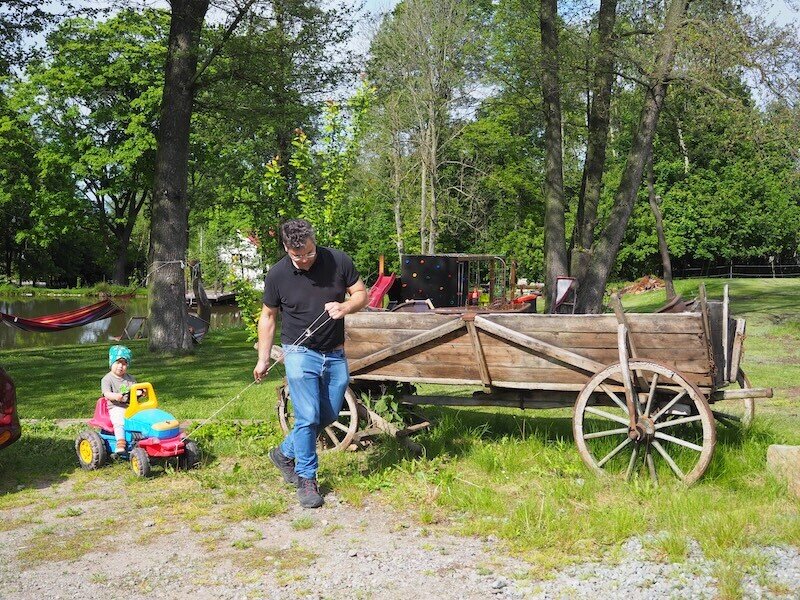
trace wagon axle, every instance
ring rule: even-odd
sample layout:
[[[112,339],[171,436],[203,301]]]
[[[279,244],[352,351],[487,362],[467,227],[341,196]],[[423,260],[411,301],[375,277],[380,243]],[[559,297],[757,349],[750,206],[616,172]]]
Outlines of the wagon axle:
[[[629,429],[628,435],[631,440],[641,442],[649,442],[655,439],[656,428],[653,419],[648,416],[642,416],[639,416],[635,426]]]

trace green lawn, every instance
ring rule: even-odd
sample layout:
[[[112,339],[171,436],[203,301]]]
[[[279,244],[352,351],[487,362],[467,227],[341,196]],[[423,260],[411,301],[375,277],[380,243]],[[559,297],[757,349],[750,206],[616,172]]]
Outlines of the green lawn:
[[[718,449],[704,478],[690,489],[667,479],[657,488],[646,478],[627,483],[592,476],[583,465],[572,442],[569,410],[532,411],[442,408],[429,410],[437,426],[416,438],[425,448],[424,458],[409,457],[392,439],[361,453],[325,454],[320,474],[324,486],[336,489],[338,497],[357,505],[370,496],[411,514],[425,527],[500,538],[510,551],[531,560],[531,576],[542,576],[550,567],[601,556],[613,561],[621,543],[633,536],[652,533],[646,546],[647,559],[686,562],[693,539],[714,562],[721,597],[740,597],[742,574],[763,575],[763,564],[756,547],[771,544],[800,545],[798,500],[788,496],[785,485],[765,473],[765,455],[770,443],[800,444],[800,419],[797,408],[800,390],[800,280],[708,280],[709,298],[721,298],[723,284],[731,285],[732,313],[749,319],[744,366],[755,386],[773,386],[775,398],[757,401],[756,423],[749,432],[718,426]],[[205,419],[244,389],[243,395],[218,415],[217,419],[264,419],[262,423],[242,427],[215,420],[200,436],[206,459],[203,469],[190,474],[155,475],[166,491],[155,498],[169,515],[174,502],[193,503],[198,514],[222,509],[227,519],[266,518],[280,513],[292,499],[264,458],[267,449],[281,438],[275,415],[277,372],[261,385],[249,387],[256,355],[242,330],[211,331],[194,355],[180,358],[150,356],[143,342],[132,342],[134,360],[130,370],[138,379],[152,381],[164,408],[182,418]],[[17,381],[21,417],[47,419],[89,417],[99,392],[99,379],[106,371],[107,344],[3,352],[0,362]],[[61,431],[46,423],[27,427],[22,440],[0,453],[0,507],[31,501],[42,482],[70,479],[80,482],[93,477],[119,479],[121,465],[92,474],[80,473],[71,446],[76,429]],[[663,291],[622,298],[628,310],[651,310],[664,303]],[[154,493],[150,483],[127,479],[126,494]],[[694,297],[699,280],[676,282],[683,297]],[[215,509],[205,499],[209,490],[223,491]],[[180,493],[168,494],[170,486],[180,486]]]
[[[252,344],[246,342],[246,332],[241,329],[224,329],[211,332],[192,355],[177,358],[152,355],[146,349],[146,341],[139,340],[126,342],[133,352],[133,361],[128,371],[139,381],[152,383],[162,406],[180,419],[204,419],[253,382],[252,372],[257,357]],[[17,383],[20,415],[25,418],[54,419],[91,417],[100,391],[100,378],[108,372],[107,354],[110,343],[104,343],[8,351],[3,351],[0,363]],[[261,385],[253,385],[217,417],[224,419],[266,419],[274,412],[275,388],[283,373],[279,365]]]

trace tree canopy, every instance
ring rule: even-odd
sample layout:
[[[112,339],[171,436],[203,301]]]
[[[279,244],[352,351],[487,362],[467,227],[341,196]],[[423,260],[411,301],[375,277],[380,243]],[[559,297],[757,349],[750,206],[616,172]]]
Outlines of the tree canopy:
[[[180,0],[167,11],[129,9],[54,22],[31,3],[12,3],[0,13],[9,42],[0,89],[0,202],[5,277],[14,279],[43,278],[62,283],[108,278],[121,282],[150,273],[151,299],[164,320],[152,343],[165,349],[188,349],[180,298],[185,288],[180,264],[201,257],[207,275],[220,282],[232,277],[218,250],[242,234],[258,241],[265,265],[279,258],[276,231],[282,219],[304,215],[317,225],[321,241],[351,252],[363,274],[375,274],[380,254],[397,270],[401,253],[465,252],[502,254],[516,261],[519,276],[548,281],[568,273],[581,279],[579,308],[600,311],[607,281],[660,271],[662,260],[650,198],[658,198],[666,246],[676,269],[746,262],[796,262],[800,238],[800,107],[800,52],[796,25],[777,26],[760,16],[754,4],[675,0],[665,3],[531,1],[403,0],[375,20],[366,57],[355,55],[352,34],[367,17],[348,3],[246,1],[234,7],[201,0]],[[51,29],[40,52],[25,52],[25,39],[47,25]],[[361,69],[370,85],[359,88],[355,77]]]

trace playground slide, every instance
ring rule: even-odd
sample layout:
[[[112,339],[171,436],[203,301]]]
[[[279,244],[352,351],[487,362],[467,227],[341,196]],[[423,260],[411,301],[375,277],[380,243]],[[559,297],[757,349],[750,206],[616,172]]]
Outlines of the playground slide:
[[[393,273],[389,275],[380,275],[378,279],[369,291],[369,302],[368,306],[372,308],[382,308],[383,304],[383,299],[386,294],[396,279],[396,275]]]

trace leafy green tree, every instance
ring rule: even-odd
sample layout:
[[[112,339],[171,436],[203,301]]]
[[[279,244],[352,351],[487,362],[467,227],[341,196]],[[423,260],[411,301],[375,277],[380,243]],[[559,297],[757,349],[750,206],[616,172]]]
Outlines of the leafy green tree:
[[[350,191],[349,180],[355,164],[369,109],[374,90],[367,82],[362,82],[354,95],[349,99],[344,107],[335,102],[327,102],[323,116],[322,135],[317,145],[313,144],[302,129],[298,129],[292,142],[293,150],[289,163],[293,170],[288,174],[277,159],[268,163],[264,176],[263,191],[272,206],[285,206],[294,189],[299,205],[299,216],[308,220],[315,227],[319,244],[340,246],[343,240],[345,203]]]
[[[7,75],[13,66],[21,66],[29,58],[33,51],[29,37],[43,32],[59,18],[54,6],[43,3],[38,0],[4,0],[0,5],[0,75]],[[66,13],[74,7],[67,4],[63,8]]]
[[[19,261],[23,248],[21,243],[31,226],[31,211],[40,185],[36,157],[38,142],[32,129],[9,104],[6,96],[0,92],[0,228],[0,242],[3,254],[3,270],[6,278],[11,279],[15,266],[19,267]]]
[[[403,121],[393,125],[392,131],[411,140],[417,166],[419,245],[424,252],[435,253],[440,230],[440,204],[443,188],[440,178],[444,150],[457,136],[459,129],[451,126],[455,112],[468,110],[476,103],[471,88],[477,84],[474,74],[482,64],[481,32],[488,10],[485,3],[460,0],[405,0],[384,18],[370,48],[371,58],[368,70],[378,89],[378,103],[385,103],[384,114],[389,118],[401,116]]]
[[[118,285],[127,283],[130,239],[136,220],[151,195],[155,146],[155,131],[160,89],[162,85],[161,66],[165,57],[166,15],[162,12],[125,10],[108,20],[99,22],[80,19],[65,20],[48,38],[49,59],[30,63],[27,69],[27,81],[21,85],[18,94],[27,96],[25,104],[42,140],[38,163],[43,173],[67,169],[74,177],[74,187],[55,190],[52,202],[39,201],[36,217],[43,228],[80,217],[84,218],[110,256],[114,256],[113,279]]]
[[[279,2],[259,2],[249,0],[233,8],[223,28],[205,28],[205,19],[210,0],[176,0],[171,3],[171,22],[156,164],[150,255],[152,263],[150,320],[151,330],[149,345],[152,350],[190,351],[192,342],[186,333],[183,276],[178,266],[188,247],[189,179],[190,173],[195,183],[200,182],[199,170],[190,169],[190,141],[195,101],[208,103],[217,108],[220,115],[216,130],[235,134],[219,136],[233,152],[228,163],[235,169],[219,172],[219,179],[226,178],[228,186],[245,167],[252,173],[263,174],[263,168],[276,153],[266,152],[261,117],[272,107],[284,117],[294,108],[306,109],[304,102],[295,100],[328,86],[306,88],[303,84],[323,82],[332,72],[322,67],[321,48],[313,41],[315,34],[305,24],[324,22],[329,26],[322,39],[335,29],[334,38],[348,34],[348,20],[339,18],[343,13],[341,7],[322,8],[323,3],[286,0]],[[271,209],[260,204],[262,197],[255,193],[257,181],[251,177],[228,198],[248,203],[261,214]],[[291,117],[278,124],[273,119],[270,134],[277,134],[279,147],[287,148],[292,129],[297,126]],[[229,94],[201,97],[199,93],[204,86],[223,88],[226,79],[235,83],[227,87]],[[226,123],[243,125],[240,132],[225,127]],[[276,52],[266,51],[265,43],[272,43]],[[246,120],[237,118],[253,109]]]

